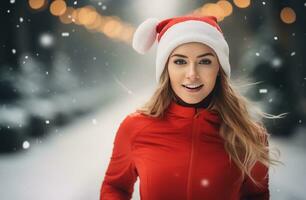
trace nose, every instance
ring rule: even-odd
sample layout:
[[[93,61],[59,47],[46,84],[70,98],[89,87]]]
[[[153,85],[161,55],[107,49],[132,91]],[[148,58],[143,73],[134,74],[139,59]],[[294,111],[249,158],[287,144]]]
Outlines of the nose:
[[[186,77],[187,79],[194,80],[199,78],[199,75],[197,71],[196,65],[193,63],[191,63],[187,68]]]

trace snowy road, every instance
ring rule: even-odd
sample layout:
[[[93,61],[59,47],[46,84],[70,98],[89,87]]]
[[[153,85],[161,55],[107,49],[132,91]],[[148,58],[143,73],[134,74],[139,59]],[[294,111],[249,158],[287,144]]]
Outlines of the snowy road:
[[[99,192],[101,184],[110,156],[112,148],[114,136],[121,120],[137,106],[141,104],[149,96],[140,94],[127,96],[119,98],[111,104],[100,110],[76,121],[67,127],[55,130],[48,137],[40,143],[34,140],[29,141],[31,145],[27,152],[14,155],[0,156],[0,200],[7,200],[97,200],[99,196]],[[277,167],[270,172],[271,199],[276,200],[306,200],[306,177],[304,173],[306,168],[306,156],[304,156],[306,150],[290,142],[279,139],[273,139],[269,144],[278,146],[282,153],[282,160],[287,165]],[[132,199],[139,199],[138,180],[135,185],[135,191]]]

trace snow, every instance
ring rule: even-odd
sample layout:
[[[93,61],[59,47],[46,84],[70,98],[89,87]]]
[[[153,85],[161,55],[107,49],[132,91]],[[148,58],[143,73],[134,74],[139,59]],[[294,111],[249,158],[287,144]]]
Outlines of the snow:
[[[278,57],[274,57],[276,58],[273,58],[271,62],[272,62],[271,65],[272,63],[272,67],[276,68],[281,66],[282,62],[282,60]]]
[[[259,89],[259,93],[267,93],[269,91],[266,89]]]
[[[13,54],[16,54],[17,50],[16,52],[16,49],[13,49],[11,50]]]
[[[28,149],[30,147],[30,143],[28,141],[24,141],[22,146],[23,146],[24,149]]]
[[[294,51],[293,52],[292,51],[290,55],[293,56],[297,53]]]
[[[0,177],[3,177],[0,182],[1,194],[2,199],[28,200],[37,199],[51,200],[55,199],[60,200],[79,200],[86,199],[88,200],[99,199],[99,194],[100,188],[111,154],[115,133],[120,123],[127,114],[134,111],[135,107],[143,103],[149,96],[148,91],[139,91],[138,95],[130,96],[125,95],[119,98],[112,100],[110,104],[106,105],[102,108],[96,110],[96,112],[84,117],[65,127],[58,128],[51,132],[48,140],[41,140],[35,139],[27,141],[30,148],[24,153],[13,155],[1,155],[0,160]],[[304,187],[306,184],[306,179],[304,171],[306,167],[305,146],[305,130],[301,130],[295,137],[291,139],[271,138],[270,145],[279,148],[281,152],[281,159],[286,165],[274,167],[270,169],[270,186],[271,200],[289,200],[287,199],[305,200],[306,193]],[[134,186],[133,200],[139,200],[139,178]],[[203,177],[201,184],[204,186],[209,186],[209,181]],[[94,120],[99,122],[93,126]]]
[[[62,37],[69,37],[70,33],[69,35],[69,32],[62,32],[61,36],[62,34]]]
[[[256,56],[260,56],[260,53],[258,52],[255,53]]]
[[[54,38],[53,35],[52,35],[48,33],[44,33],[40,35],[39,40],[41,46],[46,48],[49,47],[53,46],[54,42]]]

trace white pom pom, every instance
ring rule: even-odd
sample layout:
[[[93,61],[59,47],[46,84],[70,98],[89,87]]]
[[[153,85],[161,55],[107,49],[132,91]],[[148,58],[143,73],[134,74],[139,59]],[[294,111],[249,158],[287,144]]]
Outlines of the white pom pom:
[[[133,40],[132,45],[133,47],[137,52],[141,54],[145,54],[153,45],[156,39],[157,32],[156,31],[156,26],[158,25],[159,21],[158,19],[154,18],[149,18],[139,25],[135,32],[133,36]]]

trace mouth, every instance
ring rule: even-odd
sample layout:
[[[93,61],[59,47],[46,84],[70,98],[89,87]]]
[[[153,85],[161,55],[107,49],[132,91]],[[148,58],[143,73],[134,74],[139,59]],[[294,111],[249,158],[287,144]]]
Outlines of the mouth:
[[[205,85],[202,84],[198,86],[193,86],[189,85],[189,86],[182,84],[183,87],[189,92],[197,92],[201,90],[201,88]]]

